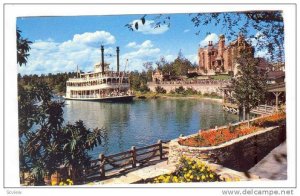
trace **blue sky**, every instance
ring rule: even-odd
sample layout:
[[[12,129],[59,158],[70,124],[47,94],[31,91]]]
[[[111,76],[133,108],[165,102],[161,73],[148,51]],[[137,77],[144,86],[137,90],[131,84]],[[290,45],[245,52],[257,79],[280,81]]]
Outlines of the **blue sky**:
[[[143,62],[156,62],[162,55],[169,61],[174,60],[177,56],[178,52],[181,50],[184,56],[194,63],[197,63],[197,52],[199,45],[205,45],[210,40],[216,42],[219,34],[223,33],[223,29],[213,26],[203,26],[200,34],[196,35],[197,30],[194,26],[188,14],[171,14],[171,26],[163,25],[159,28],[150,28],[154,24],[152,19],[156,15],[148,15],[145,25],[140,25],[139,31],[130,31],[124,25],[139,19],[144,15],[93,16],[45,17],[21,17],[17,19],[17,26],[22,32],[22,37],[27,38],[34,42],[31,46],[30,55],[26,66],[19,67],[19,73],[24,74],[46,74],[51,73],[75,71],[77,66],[83,71],[91,71],[94,64],[100,61],[100,45],[104,44],[106,55],[106,62],[111,63],[110,67],[116,71],[116,57],[109,54],[115,55],[116,46],[120,46],[120,58],[121,70],[143,70]],[[129,66],[125,67],[126,58]],[[205,32],[212,32],[208,36]]]

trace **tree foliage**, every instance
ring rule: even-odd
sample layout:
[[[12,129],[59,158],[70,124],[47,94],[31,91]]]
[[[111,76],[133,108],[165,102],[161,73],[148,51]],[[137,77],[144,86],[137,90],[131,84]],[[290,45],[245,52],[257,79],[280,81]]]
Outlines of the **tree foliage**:
[[[174,75],[177,76],[183,76],[187,75],[189,69],[190,69],[194,68],[191,62],[183,56],[182,52],[180,51],[177,57],[174,61],[174,62],[171,63],[171,66],[173,70]]]
[[[186,76],[188,72],[189,69],[194,69],[195,67],[187,58],[186,59],[180,50],[177,57],[174,61],[170,62],[169,62],[162,56],[157,62],[156,60],[157,69],[161,71],[162,71],[162,73],[170,75],[171,77],[178,76]]]
[[[33,43],[26,38],[23,38],[21,35],[21,30],[17,29],[16,33],[17,41],[17,62],[21,67],[23,64],[26,65],[28,56],[29,56],[30,44],[32,44]]]
[[[81,175],[84,168],[88,167],[91,158],[88,152],[101,143],[101,133],[102,129],[97,128],[93,130],[86,128],[82,121],[78,121],[73,124],[64,124],[63,113],[64,102],[57,100],[53,100],[52,89],[48,87],[45,82],[32,83],[31,86],[26,88],[20,85],[18,90],[19,114],[19,129],[20,167],[21,171],[29,171],[35,176],[36,182],[41,183],[46,173],[52,174],[61,166],[72,168],[72,178],[74,182]]]
[[[64,73],[60,73],[54,74],[50,73],[46,75],[45,74],[41,74],[39,77],[37,74],[23,75],[24,76],[19,75],[18,78],[18,83],[24,86],[30,86],[34,83],[42,82],[47,83],[48,86],[57,94],[64,94],[66,91],[66,81],[70,78],[72,78],[76,76],[78,74],[74,72],[66,72]]]
[[[147,81],[151,80],[150,79],[147,73],[149,73],[144,71],[141,73],[137,72],[139,71],[135,71],[130,73],[129,82],[130,80],[130,85],[131,89],[136,90],[134,91],[146,92],[150,91],[150,90],[147,85]],[[149,72],[150,74],[153,72]]]
[[[255,107],[262,103],[263,103],[265,97],[266,91],[266,74],[258,71],[257,67],[259,60],[252,57],[252,55],[248,53],[242,53],[240,57],[237,59],[238,67],[238,72],[236,76],[232,78],[232,88],[234,93],[233,96],[237,102],[239,108],[245,108],[246,114],[249,114],[250,110]]]

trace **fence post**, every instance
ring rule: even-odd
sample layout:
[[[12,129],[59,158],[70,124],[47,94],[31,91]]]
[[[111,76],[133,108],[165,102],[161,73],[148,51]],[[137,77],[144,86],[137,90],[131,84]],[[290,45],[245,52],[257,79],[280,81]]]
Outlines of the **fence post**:
[[[265,113],[267,113],[267,104],[265,104]]]
[[[159,141],[157,142],[159,146],[160,160],[164,159],[163,158],[163,154],[162,145],[162,141],[161,140],[157,140]]]
[[[101,153],[99,156],[100,162],[100,177],[103,178],[105,177],[105,158],[104,154]]]
[[[132,167],[135,168],[136,166],[136,147],[134,146],[133,145],[131,149],[132,157]]]
[[[87,183],[86,182],[86,171],[87,170],[83,169],[83,178],[81,179],[83,184]]]

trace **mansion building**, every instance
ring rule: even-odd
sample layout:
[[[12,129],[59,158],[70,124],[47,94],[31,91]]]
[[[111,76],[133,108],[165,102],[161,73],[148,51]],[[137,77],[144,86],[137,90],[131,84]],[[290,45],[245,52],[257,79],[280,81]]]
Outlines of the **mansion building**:
[[[215,45],[211,40],[206,47],[200,48],[199,47],[198,54],[199,66],[197,70],[193,70],[201,74],[206,75],[214,75],[218,73],[222,73],[227,74],[231,72],[234,73],[235,71],[236,59],[243,51],[247,51],[254,55],[254,47],[249,44],[242,35],[239,35],[237,39],[231,42],[227,45],[225,45],[225,36],[221,34],[219,37],[219,41]]]

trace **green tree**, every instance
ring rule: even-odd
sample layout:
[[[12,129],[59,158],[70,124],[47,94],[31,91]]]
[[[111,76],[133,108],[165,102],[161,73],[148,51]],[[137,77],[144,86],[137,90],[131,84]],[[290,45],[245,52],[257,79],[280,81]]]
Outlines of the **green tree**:
[[[238,72],[236,76],[232,78],[232,88],[234,93],[233,95],[239,107],[241,113],[245,108],[245,116],[242,117],[245,119],[249,114],[251,109],[257,106],[263,102],[265,97],[266,91],[266,74],[258,71],[257,67],[259,60],[252,57],[252,55],[248,53],[242,53],[240,57],[237,60],[238,67]]]
[[[146,92],[150,91],[150,90],[147,85],[147,74],[148,76],[147,72],[143,71],[144,72],[140,73],[137,71],[133,71],[135,72],[131,72],[129,79],[130,79],[130,85],[133,90],[142,92]]]
[[[32,42],[27,39],[22,38],[21,33],[21,32],[18,28],[16,32],[17,42],[17,62],[21,67],[23,64],[26,65],[28,56],[29,56],[30,44],[32,44]]]
[[[178,57],[174,60],[175,61],[171,63],[173,71],[174,74],[175,72],[175,76],[183,76],[187,75],[189,69],[193,68],[193,64],[187,59],[183,56],[183,55],[181,51],[178,53]]]

